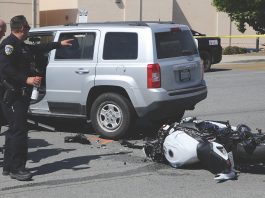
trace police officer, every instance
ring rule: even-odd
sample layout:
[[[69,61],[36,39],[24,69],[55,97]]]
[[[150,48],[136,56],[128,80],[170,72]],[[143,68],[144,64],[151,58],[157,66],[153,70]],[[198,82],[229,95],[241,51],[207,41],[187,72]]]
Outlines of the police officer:
[[[6,24],[1,18],[0,21],[0,41],[4,35],[5,37],[6,28]]]
[[[5,20],[4,22],[1,18],[0,21],[0,42],[3,37],[4,36],[5,36],[6,29],[6,25]],[[0,109],[0,118],[2,118],[1,115],[1,106]],[[0,120],[0,130],[1,128],[1,121],[3,120]]]
[[[52,42],[47,44],[31,45],[25,44],[24,42],[28,35],[30,27],[26,19],[23,15],[19,15],[12,18],[10,22],[11,33],[7,38],[3,40],[0,46],[0,75],[1,81],[4,86],[5,92],[1,105],[3,110],[4,115],[8,122],[9,128],[6,133],[5,148],[2,175],[10,175],[11,178],[23,181],[32,179],[32,174],[25,168],[26,164],[28,150],[27,141],[28,137],[26,123],[27,125],[27,113],[30,101],[30,97],[32,89],[32,86],[38,86],[40,83],[40,78],[37,76],[32,76],[30,70],[30,63],[28,58],[35,53],[46,52],[53,49],[71,45],[71,40],[64,40],[59,43],[57,42]]]
[[[5,36],[6,29],[6,25],[5,20],[4,22],[1,18],[0,21],[0,42],[3,37],[4,36]],[[1,131],[2,124],[3,126],[5,123],[4,114],[3,116],[1,105],[0,106],[0,133]],[[0,97],[3,91],[1,87],[0,85]],[[0,146],[0,151],[2,151],[2,149]]]

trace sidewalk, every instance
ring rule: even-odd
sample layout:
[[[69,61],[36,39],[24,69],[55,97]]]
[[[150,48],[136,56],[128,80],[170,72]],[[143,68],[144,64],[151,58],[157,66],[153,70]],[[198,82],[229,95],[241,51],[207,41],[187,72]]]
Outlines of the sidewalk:
[[[247,54],[231,55],[223,55],[222,57],[222,61],[218,64],[227,63],[241,63],[258,62],[265,62],[265,54],[263,53],[251,53]]]

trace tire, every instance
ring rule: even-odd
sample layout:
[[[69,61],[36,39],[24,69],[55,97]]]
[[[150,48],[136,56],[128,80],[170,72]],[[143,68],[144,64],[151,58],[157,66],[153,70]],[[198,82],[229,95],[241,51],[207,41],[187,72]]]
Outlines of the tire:
[[[135,118],[134,114],[134,110],[129,100],[125,97],[121,95],[114,93],[104,93],[97,97],[92,105],[90,116],[93,127],[97,133],[106,138],[117,139],[124,136],[124,135],[129,133],[130,129],[134,122]]]
[[[205,51],[201,51],[200,54],[201,60],[202,58],[204,68],[204,72],[206,72],[210,71],[211,65],[212,65],[212,61],[211,54],[209,52]]]

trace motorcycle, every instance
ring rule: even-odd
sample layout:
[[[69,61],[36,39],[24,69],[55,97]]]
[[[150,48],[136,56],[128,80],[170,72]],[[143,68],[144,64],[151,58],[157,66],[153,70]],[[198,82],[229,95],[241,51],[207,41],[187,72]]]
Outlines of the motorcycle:
[[[265,161],[265,157],[261,154],[265,152],[265,138],[260,129],[258,134],[253,133],[248,126],[241,124],[236,127],[230,125],[229,122],[205,120],[205,121],[190,117],[188,118],[182,119],[180,123],[177,122],[170,125],[165,125],[160,128],[157,134],[157,138],[154,140],[146,142],[144,149],[146,156],[157,162],[168,162],[173,167],[177,168],[182,166],[199,162],[208,170],[216,175],[214,180],[222,181],[220,180],[235,179],[237,176],[237,171],[235,170],[235,166],[246,161],[252,163],[256,163]]]

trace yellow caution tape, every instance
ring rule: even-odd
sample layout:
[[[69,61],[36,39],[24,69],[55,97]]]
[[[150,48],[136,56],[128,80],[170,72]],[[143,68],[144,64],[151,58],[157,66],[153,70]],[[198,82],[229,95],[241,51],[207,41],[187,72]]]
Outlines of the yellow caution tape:
[[[238,35],[224,36],[194,36],[194,38],[211,38],[215,37],[224,38],[256,38],[260,37],[261,38],[265,38],[265,34],[261,35]]]

